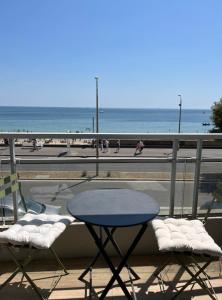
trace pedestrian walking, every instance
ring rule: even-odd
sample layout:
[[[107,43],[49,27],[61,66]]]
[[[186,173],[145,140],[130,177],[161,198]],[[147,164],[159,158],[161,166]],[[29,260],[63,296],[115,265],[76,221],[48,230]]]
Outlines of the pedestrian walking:
[[[136,149],[134,155],[141,154],[143,150],[144,146],[143,142],[141,140],[137,142]]]
[[[116,142],[116,148],[115,153],[118,153],[120,149],[120,140],[119,138]]]
[[[94,139],[92,139],[92,148],[95,148],[96,144],[96,140]]]
[[[140,153],[142,153],[144,146],[144,145],[143,141],[140,141],[140,145],[139,149]]]
[[[134,155],[137,155],[137,151],[139,150],[139,144],[140,146],[139,142],[139,140],[136,145],[136,147]]]
[[[32,141],[33,147],[33,151],[36,150],[37,150],[37,139],[33,138]]]
[[[101,151],[102,153],[103,151],[103,140],[99,140],[99,147]]]
[[[107,140],[105,140],[105,143],[104,152],[108,152],[109,148],[109,141]]]
[[[6,138],[4,138],[4,145],[9,145],[9,140]]]
[[[104,153],[106,149],[106,144],[105,140],[102,140],[102,148],[103,148],[102,152]]]

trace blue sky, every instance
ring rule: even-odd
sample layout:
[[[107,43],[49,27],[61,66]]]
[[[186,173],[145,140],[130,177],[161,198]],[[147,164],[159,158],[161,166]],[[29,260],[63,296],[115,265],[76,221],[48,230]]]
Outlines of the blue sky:
[[[222,96],[222,27],[221,22],[222,0],[133,0],[0,0],[0,105],[63,106],[73,106],[93,107],[95,103],[95,75],[99,76],[100,105],[104,107],[177,108],[179,99],[178,94],[182,94],[184,108],[208,108]]]

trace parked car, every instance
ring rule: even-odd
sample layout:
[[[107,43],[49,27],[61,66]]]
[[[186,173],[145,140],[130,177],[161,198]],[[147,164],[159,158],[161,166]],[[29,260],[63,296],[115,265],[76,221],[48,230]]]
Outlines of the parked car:
[[[35,214],[45,213],[48,214],[59,214],[60,206],[55,206],[42,203],[30,199],[26,199],[24,204],[22,198],[18,192],[17,198],[18,206],[18,216],[21,217],[27,212]],[[0,200],[0,221],[3,220],[8,221],[13,220],[13,200],[12,195],[7,195],[4,199]]]

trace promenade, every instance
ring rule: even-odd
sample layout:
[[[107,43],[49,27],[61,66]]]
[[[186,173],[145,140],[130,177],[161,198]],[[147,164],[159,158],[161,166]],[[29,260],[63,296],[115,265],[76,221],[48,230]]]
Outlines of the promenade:
[[[96,157],[96,149],[91,147],[87,145],[82,145],[73,147],[59,146],[45,146],[34,151],[31,145],[26,146],[16,146],[16,156],[21,156],[44,157],[62,157],[60,156],[69,157]],[[99,150],[99,156],[104,157],[167,157],[172,155],[172,148],[161,148],[145,147],[141,154],[134,155],[136,147],[121,147],[118,153],[115,148],[109,148],[108,151],[103,151]],[[180,148],[177,153],[178,157],[196,157],[196,149],[191,148],[189,149]],[[203,157],[211,157],[218,158],[222,157],[221,149],[203,149]],[[9,147],[2,145],[0,147],[0,158],[9,155]]]
[[[19,171],[21,179],[76,179],[87,178],[100,179],[102,178],[130,180],[144,180],[171,181],[171,167],[172,149],[166,148],[151,148],[145,147],[141,154],[134,156],[135,148],[122,148],[117,154],[115,148],[111,148],[106,152],[99,151],[99,157],[108,159],[115,158],[120,161],[110,163],[107,161],[99,164],[99,176],[95,178],[95,162],[90,162],[86,159],[95,159],[96,153],[96,149],[85,145],[68,148],[64,146],[45,146],[36,150],[31,146],[17,146],[15,150],[17,160],[17,171]],[[178,158],[184,158],[188,160],[177,164],[177,180],[194,180],[195,163],[189,163],[189,158],[196,158],[196,149],[186,149],[180,148],[177,154]],[[204,180],[210,181],[215,180],[215,175],[218,179],[221,171],[221,163],[216,163],[202,163],[201,168],[201,175]],[[6,146],[0,146],[0,172],[7,173],[10,169],[10,165],[4,163],[4,160],[9,158],[9,148]],[[222,158],[221,149],[203,149],[202,158]],[[152,161],[144,163],[140,158],[169,159],[169,161],[162,162]],[[121,163],[121,158],[134,158],[134,162],[129,162]],[[67,159],[77,159],[78,161],[74,162],[66,161],[59,163],[62,158]],[[19,159],[30,160],[24,164]],[[51,159],[50,163],[44,163],[45,159]],[[41,160],[37,162],[32,162],[30,159]]]

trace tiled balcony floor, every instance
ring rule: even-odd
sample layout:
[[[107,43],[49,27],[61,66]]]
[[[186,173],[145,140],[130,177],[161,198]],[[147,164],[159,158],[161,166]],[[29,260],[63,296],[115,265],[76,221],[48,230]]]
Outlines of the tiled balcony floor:
[[[140,256],[138,257],[132,257],[130,261],[131,265],[142,279],[134,282],[138,300],[149,299],[153,300],[170,299],[174,294],[173,289],[166,285],[167,293],[161,292],[160,287],[157,281],[152,275],[158,264],[159,264],[167,257],[159,256]],[[83,283],[78,280],[78,277],[88,263],[90,259],[67,259],[63,261],[69,271],[69,275],[62,276],[54,289],[49,296],[49,300],[75,300],[87,298],[89,291]],[[30,277],[35,280],[36,285],[41,288],[44,295],[49,295],[49,290],[54,284],[56,279],[55,275],[62,273],[56,269],[56,263],[53,261],[40,260],[42,261],[34,261],[28,269]],[[6,286],[0,292],[0,299],[9,300],[26,300],[30,299],[35,300],[39,298],[36,295],[25,279],[21,284],[21,275],[17,275],[10,285]],[[93,285],[97,293],[103,289],[112,274],[100,260],[93,271]],[[213,262],[208,269],[208,273],[212,278],[212,283],[217,294],[218,300],[222,299],[222,278],[219,277],[220,269],[218,262]],[[190,300],[201,300],[210,299],[202,289],[196,284],[191,291],[191,286],[177,299]],[[165,278],[171,280],[175,284],[181,284],[189,276],[180,269],[177,265],[173,264],[168,269]],[[108,294],[107,299],[121,300],[125,298],[120,288],[114,287]],[[0,270],[1,274],[0,283],[8,276],[8,272],[13,269],[13,264],[5,263],[0,263]],[[123,278],[127,280],[127,272],[125,269],[121,274]],[[98,299],[94,295],[92,299]]]

